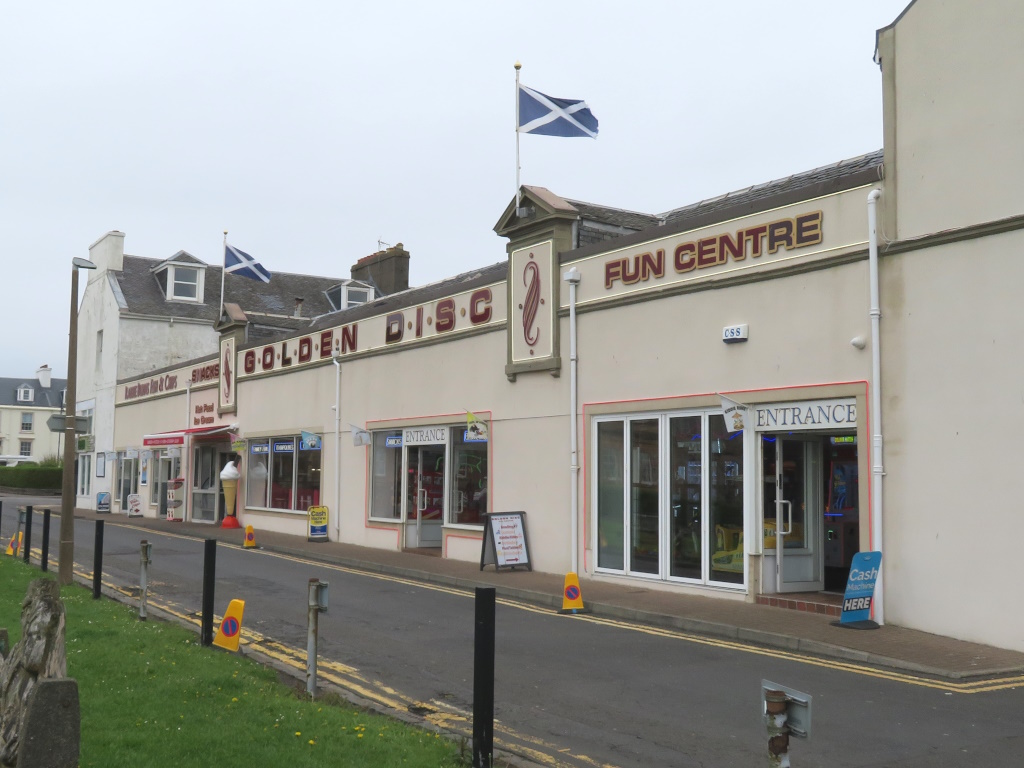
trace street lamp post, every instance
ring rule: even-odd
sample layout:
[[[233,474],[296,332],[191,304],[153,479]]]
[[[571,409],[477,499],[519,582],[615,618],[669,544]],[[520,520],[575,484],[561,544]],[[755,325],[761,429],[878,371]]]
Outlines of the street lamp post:
[[[75,428],[77,411],[76,389],[77,369],[78,269],[96,269],[96,265],[90,261],[75,257],[73,261],[70,311],[67,380],[64,411],[65,417],[61,515],[59,537],[59,585],[71,584],[73,577],[74,535],[74,505],[76,492],[74,478],[75,453],[77,444]]]

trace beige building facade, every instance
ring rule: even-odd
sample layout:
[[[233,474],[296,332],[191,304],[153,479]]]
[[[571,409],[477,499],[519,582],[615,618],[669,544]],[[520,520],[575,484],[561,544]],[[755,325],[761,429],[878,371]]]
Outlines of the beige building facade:
[[[116,382],[115,450],[140,452],[165,485],[150,494],[142,512],[219,523],[230,511],[219,491],[219,469],[239,458],[238,516],[244,526],[307,535],[325,506],[329,538],[369,547],[423,551],[470,562],[482,560],[487,516],[523,511],[530,566],[551,573],[577,572],[583,582],[608,579],[650,588],[754,602],[778,593],[843,591],[854,553],[881,550],[884,569],[874,611],[886,622],[1024,651],[1024,620],[1000,610],[1016,593],[996,544],[1024,534],[1013,496],[995,479],[1017,469],[1016,424],[1024,418],[1016,341],[1024,327],[1011,301],[1022,270],[1016,255],[1024,244],[1019,137],[1024,105],[993,97],[1024,64],[1024,53],[1007,44],[997,68],[985,50],[987,35],[1024,28],[1024,11],[1008,1],[966,16],[962,4],[918,0],[877,37],[885,109],[884,150],[655,216],[601,208],[528,186],[494,226],[507,243],[505,262],[330,315],[293,334],[251,342],[223,328],[220,355]],[[872,312],[872,252],[878,251],[880,312]],[[870,228],[869,197],[878,199],[878,228]],[[1000,424],[980,414],[997,405]],[[175,475],[183,481],[167,506]]]

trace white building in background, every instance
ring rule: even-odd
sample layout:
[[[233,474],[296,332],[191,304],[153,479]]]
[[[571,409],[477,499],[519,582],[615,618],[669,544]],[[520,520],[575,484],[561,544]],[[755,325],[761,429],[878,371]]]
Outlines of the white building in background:
[[[61,457],[62,435],[49,431],[46,421],[52,415],[61,413],[64,405],[66,379],[54,379],[49,365],[43,365],[37,371],[34,379],[0,378],[0,462],[11,463],[18,460],[38,461],[50,457]]]
[[[210,265],[182,250],[165,260],[125,254],[123,233],[112,230],[89,246],[89,258],[97,268],[79,273],[88,279],[78,317],[77,414],[88,417],[92,430],[79,438],[77,507],[96,510],[98,502],[139,490],[136,483],[114,488],[115,464],[127,461],[140,471],[147,455],[117,450],[114,443],[115,393],[118,381],[149,374],[193,359],[217,356],[222,328],[228,325],[242,342],[308,326],[315,318],[372,300],[376,296],[408,285],[408,254],[399,245],[361,260],[353,269],[353,277],[341,279],[278,272],[272,255],[261,255],[264,265],[273,271],[269,284],[228,274],[225,283],[225,315],[220,315],[222,264]],[[209,380],[215,360],[196,369],[194,379],[176,381],[181,392]],[[176,477],[177,465],[168,465],[165,469]],[[183,408],[179,418],[184,428],[187,416]]]

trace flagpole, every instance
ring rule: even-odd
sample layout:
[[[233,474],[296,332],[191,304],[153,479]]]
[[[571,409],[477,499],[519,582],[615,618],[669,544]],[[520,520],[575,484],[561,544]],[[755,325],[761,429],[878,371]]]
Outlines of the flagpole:
[[[220,302],[218,321],[219,324],[223,315],[224,306],[225,288],[226,262],[226,237],[229,231],[225,230],[223,234],[224,238],[223,242],[222,257],[222,278]]]
[[[521,67],[521,63],[517,60],[515,64],[516,78],[516,90],[515,94],[516,114],[516,122],[515,126],[516,134],[516,203],[517,215],[521,203],[520,164],[520,148],[519,139],[520,133],[519,129],[520,125],[520,115],[519,110],[520,96],[519,75]]]

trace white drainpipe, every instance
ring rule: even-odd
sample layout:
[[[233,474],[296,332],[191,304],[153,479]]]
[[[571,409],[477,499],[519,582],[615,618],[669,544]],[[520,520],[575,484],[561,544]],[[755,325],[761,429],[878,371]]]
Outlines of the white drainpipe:
[[[875,189],[868,194],[869,262],[872,374],[870,411],[872,434],[872,479],[871,500],[872,504],[871,541],[873,549],[884,553],[883,538],[883,496],[882,489],[884,473],[881,398],[880,386],[881,382],[880,319],[877,218],[877,203],[882,191]],[[884,576],[885,562],[883,558],[876,584],[875,598],[873,602],[874,620],[880,625],[884,624]]]
[[[340,396],[341,366],[340,357],[333,355],[332,360],[336,368],[336,396],[334,408],[335,416],[335,428],[334,432],[335,442],[335,458],[336,462],[335,473],[335,491],[336,541],[340,541],[341,495],[341,467],[340,444]]]
[[[571,504],[570,513],[571,535],[571,573],[578,573],[578,480],[579,470],[578,459],[577,388],[577,343],[576,320],[576,292],[581,279],[580,271],[574,267],[563,274],[563,278],[569,285],[569,325],[570,347],[570,407],[571,453],[570,471],[571,481]]]

